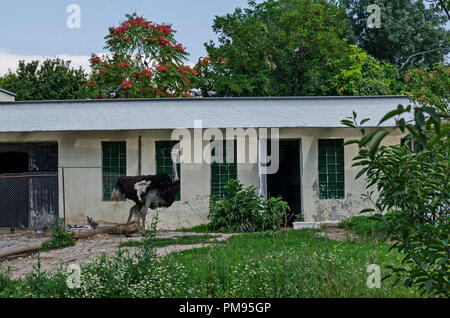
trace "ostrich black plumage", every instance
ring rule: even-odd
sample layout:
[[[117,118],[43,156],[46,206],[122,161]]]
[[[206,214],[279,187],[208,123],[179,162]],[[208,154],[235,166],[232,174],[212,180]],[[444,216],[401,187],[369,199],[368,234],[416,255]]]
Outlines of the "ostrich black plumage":
[[[179,143],[172,148],[171,157],[173,165],[173,180],[166,174],[162,174],[142,176],[136,176],[132,177],[128,176],[119,178],[111,195],[112,199],[119,201],[122,195],[136,203],[130,210],[128,219],[126,225],[126,233],[128,233],[128,227],[133,215],[136,214],[138,218],[138,227],[142,234],[145,230],[146,216],[149,208],[153,210],[160,208],[166,208],[171,206],[175,200],[177,194],[180,190],[180,182],[177,169],[177,161],[181,153],[179,147]]]

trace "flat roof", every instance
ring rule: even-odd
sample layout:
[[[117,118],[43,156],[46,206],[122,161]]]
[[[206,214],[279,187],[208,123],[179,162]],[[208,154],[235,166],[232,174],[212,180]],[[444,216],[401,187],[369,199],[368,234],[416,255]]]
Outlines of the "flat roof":
[[[0,102],[0,132],[66,131],[171,129],[180,128],[194,128],[194,120],[202,120],[202,128],[273,128],[343,127],[340,121],[355,111],[359,118],[371,118],[366,126],[376,126],[385,113],[396,108],[399,104],[406,105],[411,103],[406,96],[308,96],[304,97],[257,97],[217,98],[182,98],[71,100]],[[395,122],[391,120],[384,123],[384,127],[394,126]]]
[[[16,96],[16,94],[7,90],[0,88],[0,92],[2,92],[9,95],[14,96]]]

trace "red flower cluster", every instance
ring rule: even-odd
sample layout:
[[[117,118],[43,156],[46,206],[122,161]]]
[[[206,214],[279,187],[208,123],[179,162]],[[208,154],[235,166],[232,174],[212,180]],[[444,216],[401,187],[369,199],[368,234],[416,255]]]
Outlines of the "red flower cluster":
[[[160,25],[155,25],[153,28],[160,31],[161,32],[167,35],[171,33],[172,31],[172,26],[169,24],[164,24]]]
[[[93,55],[90,60],[92,63],[100,63],[101,61],[100,57]]]
[[[164,36],[160,36],[159,41],[160,44],[164,46],[165,45],[169,44],[170,42],[170,40],[167,40]]]
[[[124,80],[120,86],[124,89],[131,89],[133,87],[133,83],[131,81],[125,80]]]
[[[142,74],[146,77],[150,77],[154,74],[148,69],[144,69],[142,72]]]
[[[128,62],[121,62],[117,65],[121,68],[126,68],[130,66],[130,63]]]
[[[87,85],[90,87],[97,85],[97,82],[95,81],[88,81]]]
[[[181,75],[186,75],[188,72],[184,69],[180,67],[179,69],[178,67],[178,70]]]
[[[180,52],[180,53],[184,53],[185,52],[185,48],[180,44],[175,44],[177,45],[168,45],[172,48]]]
[[[156,66],[157,71],[159,72],[163,72],[168,71],[169,65],[159,64],[161,65]]]

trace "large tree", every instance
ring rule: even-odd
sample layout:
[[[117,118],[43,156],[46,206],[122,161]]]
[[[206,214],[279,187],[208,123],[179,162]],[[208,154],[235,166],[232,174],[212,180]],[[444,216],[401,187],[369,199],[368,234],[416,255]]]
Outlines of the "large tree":
[[[215,19],[213,29],[218,35],[218,41],[205,44],[209,56],[200,60],[195,69],[201,73],[201,79],[198,85],[206,96],[208,91],[215,91],[221,96],[273,96],[314,95],[335,95],[341,93],[362,95],[387,93],[392,91],[390,84],[385,84],[392,82],[392,72],[384,72],[387,68],[380,71],[370,67],[379,62],[355,51],[345,38],[348,28],[345,9],[325,0],[268,0],[258,4],[254,1],[249,1],[249,9],[237,9],[232,13]],[[374,75],[373,70],[376,74],[375,79],[367,89],[359,85],[352,85],[352,81],[360,78],[363,82]],[[351,68],[359,57],[364,57],[357,69]],[[385,74],[390,79],[384,80]]]
[[[110,28],[109,33],[106,37],[106,48],[110,53],[101,57],[93,55],[91,61],[93,73],[88,84],[91,97],[103,98],[112,96],[128,98],[135,97],[191,97],[191,81],[195,78],[196,72],[189,67],[183,64],[188,54],[183,46],[175,40],[173,26],[166,24],[155,24],[142,17],[133,14],[126,16],[126,20],[121,22],[119,26]]]
[[[445,12],[444,7],[433,8],[425,6],[424,1],[404,0],[342,0],[342,4],[346,7],[351,25],[351,33],[350,38],[360,47],[376,58],[393,64],[405,71],[410,67],[433,66],[444,61],[445,57],[450,51],[450,32],[444,27],[448,20],[437,8]],[[378,5],[381,10],[381,28],[369,28],[367,22],[370,14],[367,7],[372,4]]]
[[[50,100],[73,99],[79,99],[85,97],[84,87],[87,80],[87,75],[81,68],[75,69],[70,66],[71,62],[62,60],[57,57],[52,59],[47,59],[42,62],[36,61],[27,62],[23,61],[19,61],[19,65],[16,72],[10,72],[3,77],[0,82],[2,87],[17,94],[16,100]]]

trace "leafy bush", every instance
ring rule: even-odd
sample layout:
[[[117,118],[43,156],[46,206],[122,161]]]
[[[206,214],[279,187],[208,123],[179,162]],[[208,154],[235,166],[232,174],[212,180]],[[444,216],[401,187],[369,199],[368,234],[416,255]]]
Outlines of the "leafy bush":
[[[348,142],[358,144],[359,152],[353,165],[362,167],[357,177],[366,176],[368,183],[367,197],[374,203],[374,209],[367,209],[363,212],[379,212],[373,216],[385,223],[387,235],[393,243],[392,247],[405,255],[401,265],[388,267],[398,283],[401,279],[406,287],[418,286],[424,294],[448,297],[450,293],[450,270],[449,266],[450,250],[449,242],[450,224],[450,139],[450,124],[448,111],[439,107],[422,106],[413,109],[410,104],[407,108],[399,104],[398,108],[386,114],[380,123],[399,115],[396,121],[399,129],[403,132],[407,131],[406,143],[401,145],[380,146],[382,139],[390,133],[382,127],[368,134],[362,126],[368,119],[357,122],[357,113],[343,122],[346,126],[357,128],[362,138]],[[372,186],[376,188],[378,195],[376,201],[372,197],[374,190]],[[385,215],[384,211],[391,212]]]
[[[70,233],[66,232],[63,218],[59,218],[58,221],[57,225],[55,229],[53,229],[52,234],[50,239],[43,244],[43,249],[46,250],[56,249],[70,246],[74,246],[76,242],[75,243],[74,233]]]
[[[351,231],[358,235],[365,236],[375,236],[381,234],[385,228],[384,223],[379,220],[373,218],[368,216],[355,216],[342,221],[339,224],[340,227]]]
[[[278,198],[272,198],[265,200],[258,194],[254,186],[245,187],[236,180],[230,180],[225,187],[225,195],[223,199],[217,196],[212,196],[210,203],[210,212],[208,217],[210,221],[209,227],[214,230],[232,232],[249,232],[270,230],[274,230],[281,226],[286,219],[286,214],[289,208],[287,203]]]

